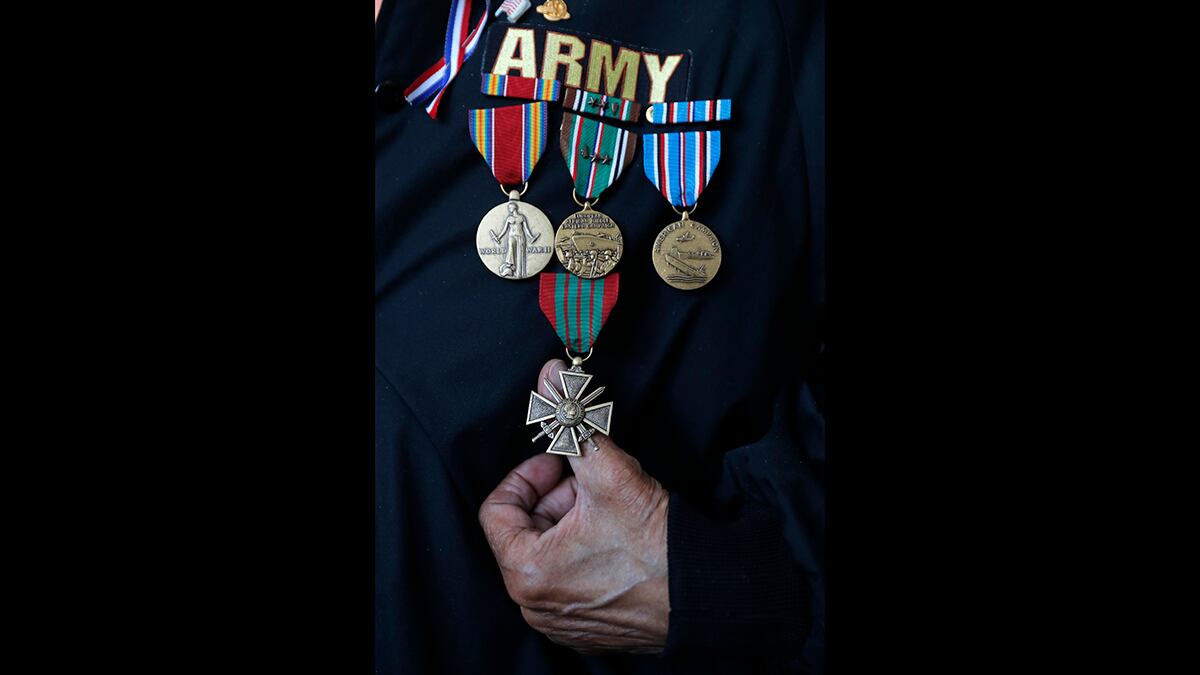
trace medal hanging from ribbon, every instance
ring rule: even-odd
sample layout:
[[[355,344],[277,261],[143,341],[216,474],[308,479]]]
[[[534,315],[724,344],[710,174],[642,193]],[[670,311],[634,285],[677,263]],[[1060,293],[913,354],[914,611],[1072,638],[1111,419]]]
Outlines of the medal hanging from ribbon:
[[[675,288],[689,290],[705,285],[714,277],[720,266],[722,257],[721,247],[714,233],[704,225],[690,218],[700,195],[709,183],[721,156],[720,131],[701,131],[654,134],[644,136],[643,164],[645,175],[681,216],[681,221],[666,226],[659,234],[652,247],[653,265],[662,279]]]
[[[423,73],[405,89],[404,96],[411,105],[423,106],[430,117],[436,119],[439,105],[445,90],[461,69],[463,64],[473,53],[479,42],[489,17],[490,0],[484,1],[484,10],[474,28],[468,33],[468,26],[472,8],[472,0],[452,0],[444,45],[443,57]]]
[[[642,106],[636,102],[612,96],[606,96],[570,87],[564,87],[563,107],[573,111],[592,114],[605,118],[636,122],[639,117]]]
[[[544,152],[547,138],[548,103],[541,102],[490,109],[476,109],[468,111],[468,125],[471,139],[499,182],[502,191],[509,196],[508,201],[493,208],[482,219],[477,229],[476,244],[480,259],[489,270],[500,277],[510,279],[525,279],[537,274],[549,261],[553,252],[551,241],[554,235],[550,221],[540,209],[519,199],[528,187],[528,178]]]
[[[551,439],[547,452],[564,455],[581,456],[580,444],[597,431],[608,434],[611,428],[612,402],[590,405],[605,389],[600,387],[590,393],[585,392],[593,376],[582,371],[582,363],[591,356],[592,346],[615,304],[619,288],[619,274],[615,273],[603,278],[585,279],[561,273],[541,273],[539,284],[539,305],[564,345],[573,365],[568,370],[559,372],[559,386],[545,380],[551,398],[546,398],[535,392],[530,393],[526,424],[540,424],[542,430],[531,440],[535,442],[544,436]],[[572,355],[572,350],[585,356]]]
[[[560,225],[555,236],[555,252],[560,262],[571,274],[588,279],[601,277],[611,272],[619,261],[623,251],[623,240],[617,224],[608,216],[592,208],[601,193],[615,182],[632,162],[637,148],[638,135],[600,121],[564,111],[560,135],[560,146],[574,185],[572,197],[584,209],[567,217]]]
[[[720,99],[718,100],[684,101],[651,104],[648,108],[646,114],[647,121],[653,124],[661,124],[726,121],[731,118],[731,99]]]

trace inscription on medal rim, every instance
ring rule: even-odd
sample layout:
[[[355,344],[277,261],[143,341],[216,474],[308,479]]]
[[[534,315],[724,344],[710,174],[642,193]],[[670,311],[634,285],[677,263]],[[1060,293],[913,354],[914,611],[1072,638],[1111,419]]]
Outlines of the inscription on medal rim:
[[[493,207],[483,218],[477,228],[476,247],[480,259],[488,269],[498,276],[509,279],[525,279],[538,274],[549,262],[553,254],[553,229],[548,218],[538,208],[519,200],[513,199]]]
[[[616,222],[603,213],[588,209],[568,216],[559,227],[555,237],[556,254],[560,263],[571,273],[582,278],[598,278],[606,275],[614,269],[623,255],[623,239]]]
[[[701,223],[689,219],[668,224],[658,235],[652,247],[652,260],[656,271],[667,284],[682,290],[689,290],[701,287],[711,281],[719,269],[722,258],[721,246],[715,234]]]

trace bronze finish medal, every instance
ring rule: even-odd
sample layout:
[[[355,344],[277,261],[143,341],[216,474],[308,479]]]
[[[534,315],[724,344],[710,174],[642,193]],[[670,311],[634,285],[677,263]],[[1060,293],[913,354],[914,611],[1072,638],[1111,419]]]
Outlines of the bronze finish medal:
[[[618,226],[610,217],[592,208],[601,192],[613,184],[632,162],[637,146],[637,135],[600,121],[565,111],[560,134],[560,146],[574,185],[573,199],[582,206],[582,210],[567,217],[559,227],[555,236],[555,252],[561,264],[572,274],[587,279],[602,277],[614,269],[623,255],[623,240]]]
[[[541,210],[519,199],[528,186],[528,177],[545,149],[548,104],[541,102],[493,109],[468,110],[469,130],[474,143],[510,199],[491,209],[478,224],[476,235],[476,250],[483,264],[494,274],[503,278],[517,280],[529,278],[541,271],[551,259],[553,231],[549,220]],[[506,185],[524,185],[521,191],[504,189]]]
[[[486,267],[501,278],[526,279],[540,272],[551,259],[553,251],[552,240],[554,236],[551,223],[542,211],[533,205],[520,201],[518,192],[513,190],[507,202],[496,206],[485,215],[478,226],[476,240],[477,252]]]
[[[582,278],[590,279],[606,275],[614,268],[621,258],[623,251],[623,240],[617,224],[608,216],[592,209],[590,203],[584,201],[583,210],[567,217],[559,227],[555,236],[554,248],[559,261],[569,272]]]
[[[652,248],[652,258],[655,269],[661,278],[672,287],[683,290],[699,288],[713,279],[722,262],[722,249],[716,236],[707,226],[690,219],[699,195],[707,185],[720,158],[720,131],[682,132],[646,135],[643,146],[645,174],[681,217],[680,221],[667,226],[658,235]]]
[[[720,266],[722,257],[720,244],[714,233],[703,224],[690,219],[689,212],[683,211],[681,220],[664,228],[655,239],[652,249],[652,257],[655,270],[666,283],[677,289],[690,290],[707,284],[716,274]]]
[[[542,430],[531,440],[535,442],[544,437],[551,440],[546,452],[581,457],[583,444],[597,431],[606,434],[610,432],[613,407],[611,402],[595,403],[606,388],[600,387],[587,391],[593,376],[583,371],[582,364],[591,356],[594,343],[617,300],[620,273],[597,279],[582,279],[562,273],[541,273],[538,300],[541,309],[565,347],[572,366],[568,370],[560,372],[557,385],[548,379],[544,380],[547,397],[531,390],[526,415],[526,425],[538,424]]]

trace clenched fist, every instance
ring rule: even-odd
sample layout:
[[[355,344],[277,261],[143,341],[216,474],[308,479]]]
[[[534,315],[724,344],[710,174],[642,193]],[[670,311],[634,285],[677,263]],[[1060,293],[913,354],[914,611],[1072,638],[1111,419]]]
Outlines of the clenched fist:
[[[562,479],[562,457],[543,453],[518,465],[485,500],[479,512],[480,522],[499,565],[508,594],[518,604],[527,623],[553,641],[585,653],[619,652],[646,653],[661,651],[667,638],[669,607],[667,544],[668,494],[656,480],[643,472],[638,461],[617,447],[607,436],[597,433],[581,444],[583,457],[569,457],[575,475]],[[543,379],[558,382],[558,372],[567,368],[562,360],[552,360],[544,366],[537,381],[540,394],[548,396]]]

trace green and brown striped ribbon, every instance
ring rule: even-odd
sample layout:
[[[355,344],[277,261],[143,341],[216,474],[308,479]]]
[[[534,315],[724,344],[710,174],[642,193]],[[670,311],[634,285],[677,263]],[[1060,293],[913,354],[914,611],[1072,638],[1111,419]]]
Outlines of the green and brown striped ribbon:
[[[601,121],[564,111],[560,135],[560,146],[575,186],[575,191],[584,199],[593,199],[615,182],[634,159],[637,149],[638,135]]]

